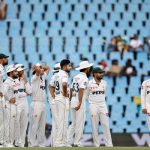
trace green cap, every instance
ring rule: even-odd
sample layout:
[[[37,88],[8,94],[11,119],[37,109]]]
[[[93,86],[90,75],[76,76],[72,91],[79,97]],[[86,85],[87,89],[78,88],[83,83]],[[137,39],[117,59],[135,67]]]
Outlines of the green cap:
[[[99,67],[95,67],[94,69],[93,67],[92,73],[104,73],[105,72],[104,69],[103,69]]]

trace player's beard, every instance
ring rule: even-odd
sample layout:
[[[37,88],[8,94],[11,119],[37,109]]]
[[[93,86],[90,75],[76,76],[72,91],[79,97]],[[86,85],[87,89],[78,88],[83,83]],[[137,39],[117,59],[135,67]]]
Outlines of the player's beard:
[[[8,60],[5,62],[4,62],[3,66],[9,65],[8,64]]]
[[[69,75],[70,71],[70,70],[66,70],[66,71]]]
[[[18,75],[14,75],[13,78],[13,79],[17,79],[18,77]]]
[[[97,80],[100,81],[101,81],[103,77],[101,76],[102,77],[97,77]]]
[[[18,73],[18,77],[21,78],[22,77],[22,73]]]

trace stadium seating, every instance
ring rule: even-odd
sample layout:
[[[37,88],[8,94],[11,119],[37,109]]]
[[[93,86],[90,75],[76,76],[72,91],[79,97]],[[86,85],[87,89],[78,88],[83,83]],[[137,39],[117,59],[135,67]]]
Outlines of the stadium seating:
[[[127,84],[126,77],[118,77],[116,80],[116,84],[113,83],[112,77],[105,77],[108,85],[107,92],[107,103],[112,109],[110,113],[110,127],[114,133],[131,132],[148,132],[147,126],[142,122],[145,121],[145,117],[140,111],[137,115],[137,104],[132,102],[132,96],[140,96],[141,74],[147,74],[150,70],[148,66],[149,60],[147,51],[141,51],[137,53],[137,57],[135,60],[132,52],[125,52],[122,59],[119,52],[111,52],[106,49],[106,45],[103,45],[102,37],[105,37],[108,42],[114,36],[118,35],[131,37],[135,33],[139,32],[140,39],[142,39],[146,36],[150,35],[150,12],[149,14],[150,6],[150,0],[68,0],[7,0],[8,8],[7,16],[6,20],[0,22],[0,52],[2,52],[10,55],[10,62],[13,63],[17,62],[25,64],[27,66],[32,66],[29,64],[41,61],[47,62],[52,69],[56,62],[58,62],[63,58],[67,57],[77,66],[82,58],[87,58],[96,65],[102,60],[106,60],[109,68],[113,59],[118,59],[121,66],[125,65],[126,60],[131,58],[138,71],[138,76],[132,77],[129,85]],[[87,116],[86,123],[85,132],[91,132],[90,120]],[[51,124],[51,116],[49,110],[49,106],[47,103],[47,121]],[[72,71],[71,76],[75,75],[78,72]]]

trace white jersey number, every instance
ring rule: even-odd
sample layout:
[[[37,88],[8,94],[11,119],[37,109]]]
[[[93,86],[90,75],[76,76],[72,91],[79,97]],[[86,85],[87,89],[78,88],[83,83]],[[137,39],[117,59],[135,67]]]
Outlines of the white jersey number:
[[[74,82],[73,85],[73,91],[77,92],[75,93],[79,92],[79,84],[76,82]]]
[[[58,91],[59,91],[60,88],[59,83],[57,80],[55,83],[55,90]]]

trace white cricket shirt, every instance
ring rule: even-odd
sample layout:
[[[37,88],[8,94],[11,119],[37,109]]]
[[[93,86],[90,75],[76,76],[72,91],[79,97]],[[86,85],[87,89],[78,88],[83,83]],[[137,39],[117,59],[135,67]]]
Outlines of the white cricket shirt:
[[[33,75],[31,81],[32,93],[32,97],[33,101],[45,102],[46,97],[45,90],[45,79],[47,75],[45,72],[42,76],[38,76],[35,74]]]
[[[65,83],[63,82],[68,83],[68,73],[62,70],[60,70],[55,76],[54,74],[54,78],[51,80],[50,85],[54,87],[55,89],[55,100],[58,101],[62,101],[60,102],[66,103],[65,98],[63,95],[63,93],[62,84]]]
[[[0,92],[3,92],[3,80],[4,72],[4,68],[0,63]]]
[[[89,103],[93,103],[104,104],[105,106],[105,100],[106,88],[107,86],[106,81],[102,80],[100,81],[99,86],[96,82],[95,79],[93,79],[89,81],[88,88],[88,97]]]
[[[30,85],[27,81],[26,85],[25,82],[23,79],[18,79],[19,84],[18,89],[18,97],[20,100],[26,98],[28,94],[31,94],[32,90]]]
[[[88,79],[86,74],[82,72],[81,72],[73,78],[73,81],[71,85],[71,88],[73,92],[72,92],[71,107],[74,108],[77,106],[78,106],[79,102],[78,95],[79,89],[82,89],[80,88],[84,89],[83,99],[82,100],[82,104],[80,105],[84,106],[85,101],[87,97],[87,91]]]
[[[147,80],[142,83],[141,92],[141,101],[142,109],[147,109],[147,110],[150,114],[150,79]]]
[[[7,103],[11,98],[16,98],[17,100],[18,96],[17,98],[18,94],[18,86],[19,86],[18,82],[17,82],[13,79],[10,77],[9,77],[5,80],[4,85],[4,97]]]

